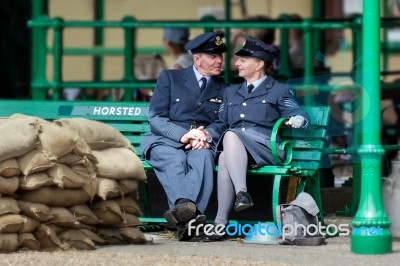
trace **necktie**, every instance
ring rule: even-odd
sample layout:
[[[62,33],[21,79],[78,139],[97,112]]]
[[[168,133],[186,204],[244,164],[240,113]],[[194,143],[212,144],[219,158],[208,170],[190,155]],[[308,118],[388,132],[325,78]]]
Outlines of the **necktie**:
[[[200,79],[202,82],[202,84],[200,88],[200,89],[201,94],[204,90],[206,86],[207,80],[205,77],[203,77]]]
[[[249,84],[247,87],[247,91],[249,95],[250,94],[254,88],[254,85],[253,84]]]

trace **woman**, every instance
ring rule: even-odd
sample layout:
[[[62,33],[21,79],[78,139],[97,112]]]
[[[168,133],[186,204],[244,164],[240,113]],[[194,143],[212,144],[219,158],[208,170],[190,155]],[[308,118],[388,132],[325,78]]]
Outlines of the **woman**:
[[[246,180],[247,167],[258,167],[275,164],[270,149],[270,137],[273,125],[281,116],[290,119],[285,123],[295,128],[306,128],[309,118],[307,114],[300,109],[287,85],[278,82],[271,77],[273,70],[273,62],[276,52],[275,48],[247,35],[243,46],[239,51],[235,53],[238,57],[236,63],[239,76],[245,79],[243,83],[229,87],[225,90],[223,103],[220,108],[218,120],[206,128],[205,134],[210,141],[210,137],[217,143],[216,148],[220,153],[218,163],[219,167],[218,176],[218,210],[215,224],[227,225],[228,221],[228,216],[233,204],[235,211],[241,211],[254,205],[247,191]],[[210,241],[221,240],[223,236],[214,234],[205,238]],[[284,156],[283,151],[280,156]]]

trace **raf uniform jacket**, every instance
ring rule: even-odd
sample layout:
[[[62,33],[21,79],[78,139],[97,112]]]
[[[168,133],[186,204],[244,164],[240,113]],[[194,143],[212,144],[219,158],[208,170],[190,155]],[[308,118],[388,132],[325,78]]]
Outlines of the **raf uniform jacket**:
[[[219,114],[219,119],[206,129],[211,135],[218,151],[222,151],[222,142],[223,134],[227,131],[233,131],[239,137],[251,156],[250,167],[256,167],[275,164],[270,151],[270,136],[274,124],[279,118],[284,117],[288,118],[292,116],[299,115],[304,117],[308,124],[309,118],[307,113],[300,109],[287,85],[279,82],[268,76],[254,91],[249,94],[246,87],[246,81],[238,85],[233,85],[226,89]],[[282,151],[281,157],[285,156]]]
[[[180,140],[183,135],[188,132],[192,125],[205,127],[216,120],[218,117],[218,111],[223,99],[223,92],[227,85],[221,80],[216,77],[212,77],[207,81],[207,85],[203,93],[200,92],[199,83],[197,79],[192,66],[187,68],[178,70],[165,70],[161,72],[158,78],[153,96],[151,101],[149,113],[150,121],[150,131],[143,139],[141,144],[143,157],[146,158],[151,148],[157,145],[166,145],[178,148],[184,147]]]

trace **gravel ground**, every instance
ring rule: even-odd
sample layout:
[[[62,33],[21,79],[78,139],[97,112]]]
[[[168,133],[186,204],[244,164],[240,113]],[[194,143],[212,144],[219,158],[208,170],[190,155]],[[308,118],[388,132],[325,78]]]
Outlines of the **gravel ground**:
[[[272,245],[246,244],[239,240],[234,239],[229,241],[207,243],[203,242],[180,242],[173,239],[168,233],[160,232],[158,233],[147,233],[146,236],[153,239],[153,244],[143,245],[103,246],[93,251],[36,252],[27,251],[8,254],[0,254],[0,265],[46,265],[50,266],[89,265],[181,265],[228,265],[232,266],[237,265],[319,265],[397,265],[400,258],[400,242],[398,238],[393,241],[393,252],[385,255],[360,255],[350,252],[350,237],[341,237],[329,238],[326,245],[315,247],[307,247]]]

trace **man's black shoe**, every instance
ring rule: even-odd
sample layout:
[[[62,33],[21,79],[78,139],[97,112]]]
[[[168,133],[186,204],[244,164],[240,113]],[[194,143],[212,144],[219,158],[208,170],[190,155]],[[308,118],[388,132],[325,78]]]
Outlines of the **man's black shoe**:
[[[225,240],[227,238],[226,229],[226,225],[222,224],[216,224],[212,225],[214,226],[210,234],[204,236],[203,241],[208,242],[213,242]]]
[[[236,196],[236,198],[234,206],[234,210],[237,212],[241,211],[253,206],[254,204],[252,201],[251,197],[247,192],[243,191],[239,191]]]
[[[192,219],[189,221],[178,226],[177,233],[177,239],[180,241],[188,241],[194,237],[196,236],[196,231],[195,227],[196,227],[200,224],[204,224],[206,220],[206,216],[202,214],[199,215],[198,215],[193,219]],[[189,224],[191,220],[195,220],[190,224],[195,228],[191,228],[191,231],[189,231]]]
[[[197,207],[196,207],[195,203],[194,203],[190,201],[187,201],[183,202],[179,202],[172,208],[166,212],[164,213],[164,217],[170,225],[174,226],[180,223],[182,224],[187,222],[194,218],[197,211]]]

